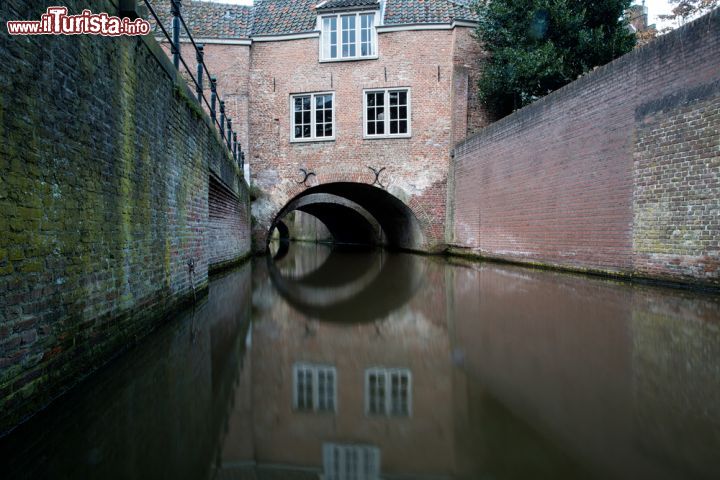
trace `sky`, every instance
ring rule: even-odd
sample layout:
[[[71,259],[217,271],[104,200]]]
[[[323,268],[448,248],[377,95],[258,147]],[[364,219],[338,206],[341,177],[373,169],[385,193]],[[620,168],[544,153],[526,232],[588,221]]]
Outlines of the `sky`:
[[[659,20],[656,16],[663,14],[669,14],[671,10],[672,6],[667,0],[646,0],[645,3],[648,8],[649,22],[651,24],[655,23],[660,28],[666,26],[666,24]],[[226,3],[246,5],[252,4],[252,0],[204,0],[207,1],[214,1],[218,3]],[[637,0],[637,3],[641,3],[642,0]],[[318,0],[319,4],[320,0]]]

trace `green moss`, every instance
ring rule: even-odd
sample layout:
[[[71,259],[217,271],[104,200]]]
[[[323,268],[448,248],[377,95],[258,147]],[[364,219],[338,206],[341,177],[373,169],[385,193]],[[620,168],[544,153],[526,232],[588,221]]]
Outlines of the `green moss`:
[[[44,265],[42,260],[32,260],[24,263],[20,268],[20,272],[31,273],[38,273],[44,271]]]
[[[203,119],[204,112],[201,107],[196,98],[191,98],[187,95],[185,86],[182,84],[176,84],[174,87],[174,91],[176,98],[181,99],[194,115],[195,119]]]

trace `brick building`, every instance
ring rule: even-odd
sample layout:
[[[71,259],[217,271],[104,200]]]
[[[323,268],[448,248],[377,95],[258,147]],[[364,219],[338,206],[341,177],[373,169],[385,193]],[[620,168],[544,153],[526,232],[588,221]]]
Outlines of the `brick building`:
[[[205,44],[205,64],[218,78],[218,88],[249,161],[252,182],[262,193],[253,205],[255,244],[262,246],[274,222],[297,205],[288,203],[312,192],[340,196],[354,208],[377,218],[385,231],[387,244],[433,251],[444,247],[448,170],[453,144],[487,124],[473,88],[477,81],[481,51],[473,32],[477,19],[469,0],[256,0],[254,7],[202,2],[183,2],[182,11],[196,42]],[[169,1],[155,2],[157,11],[169,19]]]

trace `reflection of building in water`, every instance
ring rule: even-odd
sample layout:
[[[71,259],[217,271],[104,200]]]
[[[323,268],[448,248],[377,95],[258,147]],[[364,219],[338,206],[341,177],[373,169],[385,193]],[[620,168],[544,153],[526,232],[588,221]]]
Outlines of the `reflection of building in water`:
[[[366,369],[364,386],[365,412],[369,415],[401,416],[410,416],[412,392],[411,385],[411,374],[408,369],[396,368],[378,368]],[[337,385],[336,380],[337,375],[335,366],[310,364],[306,363],[296,363],[293,367],[293,408],[298,411],[336,412]]]
[[[293,408],[298,411],[309,411],[332,412],[336,412],[336,400],[337,396],[336,383],[336,369],[330,366],[299,363],[294,365],[293,370]]]
[[[456,412],[463,411],[464,393],[455,399],[459,375],[453,372],[447,326],[437,318],[444,306],[427,301],[437,284],[425,287],[406,305],[394,310],[384,321],[355,324],[341,324],[311,320],[292,307],[271,289],[261,289],[274,299],[258,299],[252,332],[253,340],[246,369],[238,387],[238,399],[230,416],[227,434],[220,457],[221,467],[217,478],[242,478],[250,472],[276,472],[275,478],[299,478],[352,479],[373,479],[396,475],[414,478],[454,476],[457,469],[455,456]],[[442,279],[442,268],[429,272]]]
[[[380,478],[380,451],[377,447],[366,445],[344,445],[331,443],[323,444],[323,480],[376,480]]]
[[[372,368],[366,370],[365,381],[365,410],[368,415],[404,416],[410,416],[412,392],[411,385],[411,374],[408,369],[392,368]]]
[[[720,300],[710,297],[702,299],[677,293],[672,297],[656,298],[651,291],[639,291],[635,298],[631,322],[633,345],[632,363],[633,381],[633,403],[637,443],[643,451],[662,461],[668,471],[696,471],[698,466],[709,466],[706,478],[720,478],[720,463],[717,458],[720,451],[720,325],[717,321],[717,313],[720,309]]]

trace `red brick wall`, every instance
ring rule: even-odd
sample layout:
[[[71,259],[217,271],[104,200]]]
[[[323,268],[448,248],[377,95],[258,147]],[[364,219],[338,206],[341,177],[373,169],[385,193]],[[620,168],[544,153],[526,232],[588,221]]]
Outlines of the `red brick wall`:
[[[718,105],[720,58],[720,14],[716,12],[634,51],[496,123],[456,147],[453,179],[454,223],[449,229],[450,242],[462,250],[492,257],[569,267],[720,284],[718,273],[719,162]]]
[[[467,35],[467,27],[451,30],[390,32],[379,34],[379,59],[347,62],[318,63],[318,38],[273,42],[255,42],[251,51],[250,96],[250,163],[254,182],[265,194],[252,206],[257,222],[255,240],[262,245],[270,224],[280,209],[294,196],[304,189],[296,183],[302,179],[298,169],[305,168],[315,172],[312,182],[319,184],[337,181],[373,182],[375,175],[366,167],[386,168],[380,179],[389,192],[407,204],[419,219],[424,235],[427,249],[440,248],[444,242],[446,187],[449,155],[458,126],[453,124],[455,106],[467,100],[468,90],[454,88],[457,58],[454,53],[455,35]],[[412,138],[363,140],[363,88],[411,87]],[[319,91],[335,91],[336,140],[328,142],[290,143],[290,94]],[[463,135],[467,124],[467,113],[460,127]],[[464,99],[456,103],[452,97],[456,93]]]
[[[238,133],[238,141],[245,150],[248,143],[248,88],[250,61],[250,45],[232,45],[210,44],[205,43],[204,48],[204,61],[211,74],[217,77],[218,92],[225,104],[226,113],[232,120],[233,131]],[[206,86],[208,98],[209,101],[209,86]]]
[[[239,196],[212,174],[209,181],[208,200],[208,235],[209,239],[208,254],[208,261],[210,269],[219,268],[236,261],[241,257],[247,255],[250,250],[250,230],[247,225],[249,217],[249,200],[243,191]]]

